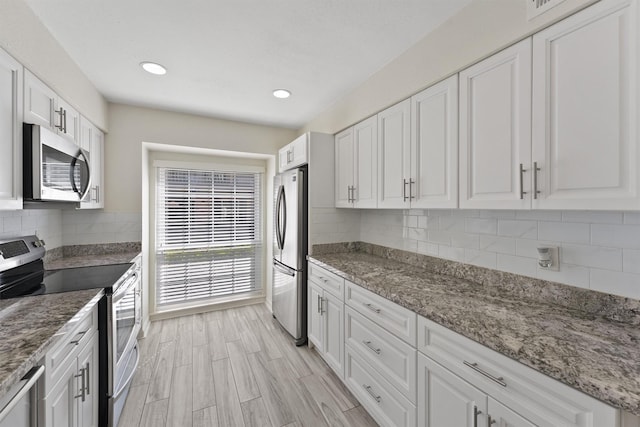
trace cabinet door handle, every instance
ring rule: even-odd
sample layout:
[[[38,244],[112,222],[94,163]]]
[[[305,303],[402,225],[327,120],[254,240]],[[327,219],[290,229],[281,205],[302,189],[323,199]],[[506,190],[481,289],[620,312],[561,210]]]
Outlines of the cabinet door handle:
[[[363,303],[363,305],[369,309],[377,314],[380,314],[381,310],[381,309],[378,308],[369,303]]]
[[[522,163],[520,163],[519,167],[520,187],[520,200],[524,199],[524,195],[528,193],[524,191],[524,172],[526,172]]]
[[[482,411],[477,408],[478,407],[474,405],[474,422],[473,426],[476,427],[478,426],[478,415],[482,414]]]
[[[533,198],[535,199],[539,198],[536,196],[541,193],[538,189],[538,182],[537,177],[538,179],[538,173],[541,169],[538,167],[537,162],[534,162],[533,167],[533,175],[534,183],[533,194]]]
[[[64,114],[64,110],[61,106],[58,110],[54,110],[55,113],[59,114],[60,118],[60,120],[59,125],[54,125],[54,127],[64,132],[64,118],[63,120]]]
[[[507,385],[504,381],[504,377],[497,377],[485,371],[480,368],[479,367],[477,363],[471,363],[467,361],[463,361],[464,365],[465,365],[471,368],[477,372],[495,382],[504,387],[507,387]]]
[[[372,390],[371,386],[364,384],[363,383],[363,387],[370,395],[372,397],[376,400],[377,403],[380,403],[382,399],[381,396],[374,394]]]
[[[373,347],[372,344],[373,343],[369,340],[362,340],[363,344],[369,348],[370,350],[379,355],[381,353],[381,349]]]
[[[100,186],[98,185],[96,185],[96,203],[100,203]]]
[[[409,182],[405,179],[403,179],[403,202],[406,202],[409,197],[406,194],[406,187]]]
[[[490,426],[496,423],[496,420],[491,417],[491,415],[488,415],[488,425]]]
[[[82,402],[84,402],[86,398],[85,391],[86,384],[85,383],[85,369],[81,367],[80,372],[82,373],[78,375],[74,375],[74,378],[78,378],[81,377],[81,381],[82,385],[81,390],[81,394],[73,396],[75,397],[73,398],[81,398]]]
[[[86,394],[89,395],[90,393],[90,362],[88,362],[87,361],[85,370],[86,374]]]
[[[64,129],[63,131],[66,135],[67,131],[67,110],[64,110],[63,113],[63,119]]]
[[[320,295],[318,295],[317,298],[317,312],[320,314],[322,314],[322,307],[321,309],[322,303],[322,299]]]
[[[413,186],[415,183],[416,182],[412,179],[410,179],[409,182],[409,199],[411,200],[415,198],[415,197],[412,190]]]

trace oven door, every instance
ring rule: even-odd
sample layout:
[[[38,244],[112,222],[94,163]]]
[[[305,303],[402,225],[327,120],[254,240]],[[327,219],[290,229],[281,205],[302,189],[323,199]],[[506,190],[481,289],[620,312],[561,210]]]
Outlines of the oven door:
[[[124,356],[129,353],[130,349],[135,345],[141,322],[141,306],[139,271],[135,270],[126,277],[121,285],[117,288],[112,297],[112,302],[111,306],[112,314],[112,334],[111,338],[112,358],[112,365],[115,369],[114,373],[120,371],[123,363]],[[111,394],[115,391],[112,387]]]

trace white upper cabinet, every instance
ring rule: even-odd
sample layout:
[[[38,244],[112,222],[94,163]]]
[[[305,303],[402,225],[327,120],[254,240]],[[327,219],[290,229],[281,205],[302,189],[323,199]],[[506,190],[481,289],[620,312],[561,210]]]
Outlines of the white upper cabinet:
[[[411,99],[411,179],[411,208],[456,208],[458,204],[458,76],[455,75],[415,95]]]
[[[409,208],[410,201],[412,180],[410,174],[411,170],[410,166],[411,160],[410,115],[411,107],[410,98],[379,113],[377,121],[378,129],[378,208]]]
[[[24,74],[24,122],[44,126],[54,131],[75,143],[79,143],[80,131],[80,115],[77,111],[61,98],[50,88],[29,71],[25,69]]]
[[[529,190],[531,175],[529,168],[531,153],[531,39],[526,39],[462,71],[460,75],[460,208],[523,209],[531,207]]]
[[[335,140],[336,172],[335,189],[336,207],[367,208],[375,208],[377,204],[377,146],[378,142],[377,131],[377,117],[373,116],[336,135]]]
[[[21,65],[4,51],[0,49],[0,209],[6,209],[11,210],[22,209],[22,110],[22,80],[23,70]]]
[[[279,173],[308,163],[308,152],[309,134],[305,133],[284,147],[279,150]]]
[[[640,119],[640,64],[639,3],[633,0],[604,0],[534,35],[533,40],[533,130],[532,159],[538,167],[536,188],[539,192],[533,202],[533,207],[543,209],[640,209],[640,138],[638,130]]]

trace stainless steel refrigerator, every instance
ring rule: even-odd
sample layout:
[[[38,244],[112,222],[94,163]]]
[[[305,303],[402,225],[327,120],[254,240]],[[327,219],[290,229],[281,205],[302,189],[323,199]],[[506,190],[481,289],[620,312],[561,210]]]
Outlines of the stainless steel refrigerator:
[[[307,339],[307,282],[306,262],[307,248],[307,166],[303,167],[287,171],[275,176],[274,183],[274,245],[272,301],[273,315],[279,322],[294,338],[296,345],[303,345]]]

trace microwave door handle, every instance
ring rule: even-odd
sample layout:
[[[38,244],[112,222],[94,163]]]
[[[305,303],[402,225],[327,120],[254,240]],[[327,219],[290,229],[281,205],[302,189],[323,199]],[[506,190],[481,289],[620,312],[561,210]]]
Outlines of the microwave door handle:
[[[73,159],[71,164],[70,173],[70,180],[72,185],[73,191],[79,195],[80,200],[84,199],[87,193],[90,189],[91,176],[90,171],[89,163],[88,159],[82,150],[79,150],[77,155]],[[83,157],[87,170],[87,175],[88,177],[85,188],[78,189],[76,184],[74,171],[76,167],[77,162],[81,156]],[[82,186],[82,182],[80,185]]]

